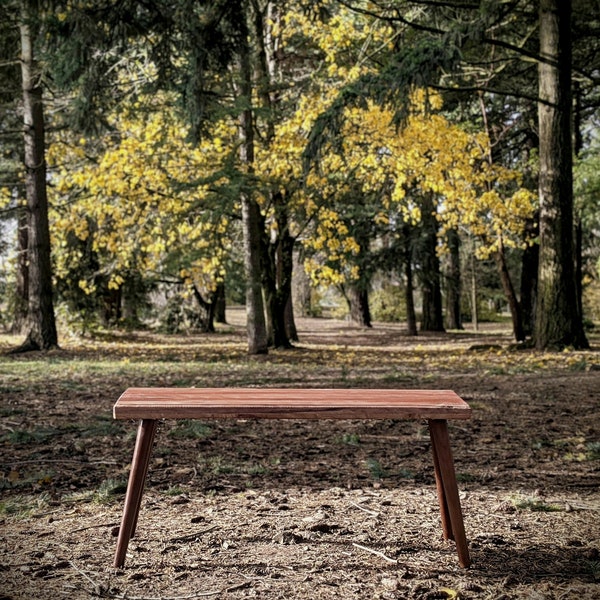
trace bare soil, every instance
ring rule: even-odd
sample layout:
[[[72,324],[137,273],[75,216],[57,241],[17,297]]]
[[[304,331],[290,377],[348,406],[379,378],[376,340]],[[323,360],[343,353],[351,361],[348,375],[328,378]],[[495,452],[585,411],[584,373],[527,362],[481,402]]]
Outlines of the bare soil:
[[[372,330],[358,329],[337,321],[301,320],[299,347],[260,358],[246,357],[241,315],[215,336],[164,338],[150,334],[95,341],[64,341],[61,349],[42,356],[0,357],[1,429],[0,599],[67,598],[177,599],[190,598],[327,598],[600,599],[600,358],[597,341],[592,352],[540,356],[530,351],[508,352],[510,338],[504,330],[483,334],[455,333],[407,338],[399,326],[378,325]],[[238,421],[162,423],[158,432],[136,537],[131,542],[125,568],[113,569],[112,563],[136,424],[111,421],[111,408],[118,395],[129,385],[246,385],[452,388],[473,406],[474,418],[449,427],[473,566],[460,569],[453,543],[442,539],[426,423],[393,421]]]

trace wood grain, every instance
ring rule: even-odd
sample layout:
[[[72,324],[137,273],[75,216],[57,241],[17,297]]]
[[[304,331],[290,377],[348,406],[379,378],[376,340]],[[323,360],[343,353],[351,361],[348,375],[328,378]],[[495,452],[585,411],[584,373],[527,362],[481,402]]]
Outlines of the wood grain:
[[[113,413],[115,419],[178,419],[185,418],[198,419],[207,418],[314,419],[468,419],[471,415],[471,408],[455,392],[448,390],[343,389],[233,388],[128,388],[115,404]]]

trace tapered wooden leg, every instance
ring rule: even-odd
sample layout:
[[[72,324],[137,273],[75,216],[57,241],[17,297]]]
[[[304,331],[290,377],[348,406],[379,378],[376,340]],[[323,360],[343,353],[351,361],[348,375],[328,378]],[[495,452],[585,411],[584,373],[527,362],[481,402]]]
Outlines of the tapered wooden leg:
[[[144,432],[144,435],[148,435],[150,439],[144,440],[144,447],[141,451],[140,460],[143,460],[143,464],[139,466],[142,474],[142,479],[137,497],[137,505],[135,506],[134,519],[133,525],[131,530],[130,539],[135,536],[142,498],[148,471],[149,464],[151,456],[153,441],[158,423],[158,421],[153,420],[148,422],[152,432]],[[142,427],[145,422],[143,420],[140,424],[140,430]]]
[[[114,566],[118,568],[123,566],[129,542],[135,531],[152,448],[155,433],[158,421],[144,419],[139,424],[126,495],[123,515],[118,537],[114,562]]]
[[[452,454],[450,445],[446,420],[429,420],[429,427],[432,444],[432,448],[440,508],[445,537],[455,540],[460,566],[466,568],[471,564],[465,532]]]
[[[430,429],[431,444],[437,493],[440,509],[442,526],[444,539],[454,540],[454,536],[452,529],[451,520],[446,499],[441,472],[440,473],[439,459],[437,453],[436,445]]]

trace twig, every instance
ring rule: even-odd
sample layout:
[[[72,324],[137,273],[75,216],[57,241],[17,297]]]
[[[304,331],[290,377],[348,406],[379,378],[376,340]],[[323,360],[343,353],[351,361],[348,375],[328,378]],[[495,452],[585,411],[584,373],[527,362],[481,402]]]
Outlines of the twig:
[[[119,524],[115,522],[111,523],[103,523],[91,525],[72,530],[71,533],[75,533],[95,528],[111,527],[115,527]]]
[[[396,564],[398,563],[398,561],[387,556],[381,552],[365,546],[361,545],[357,543],[353,543],[353,546],[371,553],[378,556],[391,563]]]
[[[72,568],[83,577],[93,586],[93,590],[97,590],[102,589],[100,585],[89,577],[86,573],[77,567],[73,562],[73,561],[70,560],[68,561]]]
[[[196,538],[205,534],[213,530],[218,528],[217,524],[210,527],[201,531],[186,535],[172,538],[171,537],[170,542],[186,542],[195,540]]]
[[[373,516],[379,516],[380,513],[375,511],[370,510],[356,503],[352,502],[349,504]]]

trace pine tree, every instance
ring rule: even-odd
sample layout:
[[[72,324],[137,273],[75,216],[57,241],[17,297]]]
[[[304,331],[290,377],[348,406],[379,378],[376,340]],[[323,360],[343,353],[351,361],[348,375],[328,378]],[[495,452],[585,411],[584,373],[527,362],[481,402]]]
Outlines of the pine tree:
[[[27,290],[28,296],[26,341],[15,351],[46,350],[58,346],[58,341],[53,304],[53,295],[46,173],[44,105],[40,70],[36,58],[36,46],[40,41],[41,36],[38,18],[34,5],[26,0],[21,1],[19,27],[20,34],[24,136],[25,190],[27,201],[28,226],[27,231]]]

